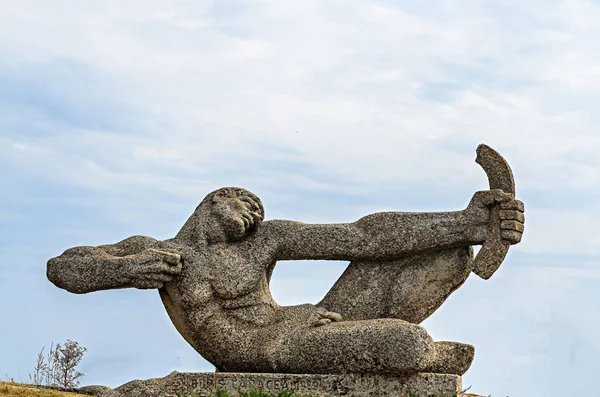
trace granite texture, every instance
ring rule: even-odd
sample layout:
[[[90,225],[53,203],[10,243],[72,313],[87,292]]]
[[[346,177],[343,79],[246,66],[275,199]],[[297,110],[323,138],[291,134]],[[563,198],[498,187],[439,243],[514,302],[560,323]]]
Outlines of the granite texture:
[[[282,391],[291,391],[301,394],[310,394],[314,397],[330,396],[378,397],[406,396],[409,391],[421,396],[449,396],[462,390],[461,377],[456,375],[423,373],[396,376],[390,375],[362,374],[302,375],[292,374],[228,373],[182,373],[174,372],[163,378],[131,381],[113,390],[101,389],[98,397],[176,397],[178,393],[195,393],[201,396],[210,396],[218,388],[226,390],[234,397],[238,390],[247,391],[253,389],[276,394]]]
[[[499,267],[503,261],[507,253],[512,242],[511,239],[504,239],[502,234],[503,228],[503,220],[499,215],[500,208],[496,205],[491,211],[490,222],[486,239],[478,253],[473,265],[473,272],[484,279],[489,279]],[[514,196],[515,192],[515,183],[511,168],[501,155],[489,147],[482,144],[477,149],[477,153],[476,162],[481,165],[488,177],[490,189],[499,189]]]
[[[75,392],[82,394],[91,395],[99,397],[119,397],[122,395],[117,391],[105,386],[93,385],[81,387]]]
[[[421,372],[463,374],[470,366],[474,353],[473,346],[452,342],[434,342],[419,323],[433,313],[466,279],[473,269],[472,246],[485,243],[495,224],[503,245],[519,243],[523,230],[523,204],[511,194],[498,189],[476,192],[465,209],[451,212],[427,213],[384,212],[368,215],[353,223],[331,224],[307,224],[284,220],[264,220],[264,207],[257,196],[242,188],[222,188],[207,195],[174,238],[162,241],[143,236],[133,236],[115,244],[71,248],[59,256],[48,261],[47,276],[58,287],[77,293],[123,288],[157,289],[173,324],[189,344],[220,371],[311,374],[365,373],[376,374],[407,374]],[[349,260],[350,266],[318,305],[279,306],[270,295],[269,282],[277,261],[306,259]]]

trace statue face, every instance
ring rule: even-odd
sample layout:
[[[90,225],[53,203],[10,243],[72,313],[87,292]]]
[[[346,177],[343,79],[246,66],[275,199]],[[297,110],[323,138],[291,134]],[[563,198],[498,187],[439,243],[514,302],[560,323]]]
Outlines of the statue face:
[[[228,241],[237,241],[241,239],[257,227],[262,219],[258,206],[250,197],[233,197],[226,195],[220,196],[218,195],[214,197],[212,205],[212,211]]]

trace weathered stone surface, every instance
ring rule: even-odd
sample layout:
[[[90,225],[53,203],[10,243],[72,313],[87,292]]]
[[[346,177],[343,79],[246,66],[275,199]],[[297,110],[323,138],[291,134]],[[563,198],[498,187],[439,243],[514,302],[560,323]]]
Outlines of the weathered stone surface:
[[[491,218],[488,235],[477,256],[473,265],[473,272],[484,279],[489,279],[499,267],[503,261],[509,249],[511,242],[502,238],[502,219],[498,214],[499,208],[497,207],[492,209]],[[488,177],[490,189],[499,189],[514,196],[515,192],[515,183],[511,168],[503,157],[498,153],[489,147],[482,144],[477,149],[477,155],[476,162],[482,166]]]
[[[217,387],[227,390],[233,395],[237,395],[237,391],[254,389],[275,394],[282,391],[293,391],[301,394],[310,393],[315,397],[320,396],[347,396],[360,397],[375,396],[379,397],[396,396],[405,397],[410,390],[420,396],[448,396],[462,390],[461,377],[456,375],[424,373],[402,376],[363,374],[323,375],[269,374],[243,373],[180,373],[174,372],[164,378],[151,379],[143,381],[138,380],[130,382],[114,390],[122,397],[173,397],[182,392],[195,393],[205,396],[215,392]]]
[[[448,342],[435,342],[418,323],[434,312],[465,280],[473,269],[471,246],[485,243],[492,222],[500,221],[502,239],[512,244],[519,242],[523,231],[523,203],[499,189],[475,193],[466,209],[450,212],[428,213],[390,212],[371,214],[353,223],[337,224],[307,224],[283,220],[264,221],[264,208],[258,197],[242,188],[223,188],[208,194],[175,237],[164,241],[142,236],[134,236],[115,244],[72,248],[48,262],[47,276],[56,285],[75,293],[122,288],[158,289],[163,303],[176,328],[191,346],[222,371],[311,374],[367,373],[376,374],[406,374],[420,372],[463,374],[473,361],[473,346]],[[270,278],[277,261],[304,259],[349,260],[350,266],[318,305],[279,306],[272,298],[269,289]]]
[[[85,386],[78,389],[77,392],[79,393],[101,397],[120,397],[120,393],[117,391],[105,386],[95,385],[88,385],[90,386]]]

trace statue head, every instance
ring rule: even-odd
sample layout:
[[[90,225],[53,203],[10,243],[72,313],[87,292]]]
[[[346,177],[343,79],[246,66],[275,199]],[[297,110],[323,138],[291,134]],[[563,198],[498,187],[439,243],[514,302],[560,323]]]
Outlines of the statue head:
[[[259,198],[248,190],[237,187],[225,187],[209,193],[202,201],[178,234],[177,238],[185,238],[197,241],[204,237],[208,242],[229,241],[238,241],[253,231],[264,218],[264,208]]]

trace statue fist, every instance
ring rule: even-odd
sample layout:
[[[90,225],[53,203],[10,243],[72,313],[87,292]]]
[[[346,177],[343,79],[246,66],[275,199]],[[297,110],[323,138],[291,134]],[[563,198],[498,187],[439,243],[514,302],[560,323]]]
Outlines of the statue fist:
[[[502,238],[512,244],[516,244],[520,242],[524,231],[524,224],[525,220],[524,211],[524,205],[521,201],[513,199],[505,202],[500,203],[499,217],[501,221],[500,224]]]
[[[466,210],[468,218],[473,220],[478,231],[479,240],[483,241],[487,235],[491,218],[491,210],[494,206],[499,205],[498,216],[500,221],[501,237],[512,244],[520,243],[524,229],[525,216],[524,215],[524,205],[521,201],[514,199],[513,195],[498,189],[484,191],[476,192]]]
[[[156,249],[147,249],[138,254],[131,255],[126,264],[126,273],[130,286],[140,289],[155,289],[163,287],[165,282],[172,281],[174,277],[180,274],[182,270],[182,266],[181,255]]]

